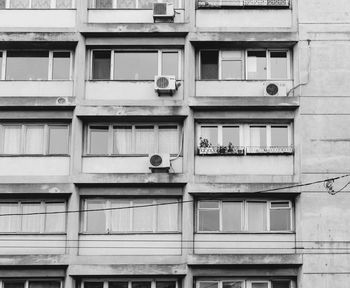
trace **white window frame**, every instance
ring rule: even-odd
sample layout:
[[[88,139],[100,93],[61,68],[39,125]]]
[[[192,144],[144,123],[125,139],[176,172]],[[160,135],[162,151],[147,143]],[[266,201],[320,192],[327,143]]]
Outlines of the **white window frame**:
[[[61,213],[64,214],[64,230],[59,232],[50,232],[46,231],[46,224],[47,218],[45,213],[47,208],[47,204],[53,203],[57,203],[64,204],[65,208],[65,211],[67,211],[67,201],[63,200],[24,200],[26,201],[18,200],[10,200],[12,199],[6,200],[0,200],[0,207],[2,203],[3,204],[17,204],[17,210],[16,214],[8,217],[16,217],[16,232],[0,232],[0,236],[2,234],[65,234],[67,229],[67,217],[66,213]],[[43,213],[38,215],[40,218],[40,231],[36,232],[23,232],[23,216],[27,215],[20,215],[23,214],[23,204],[39,204],[40,206],[38,213]]]
[[[226,282],[241,282],[242,284],[242,288],[245,288],[246,286],[246,280],[239,278],[238,279],[234,279],[216,280],[202,280],[196,281],[196,288],[200,288],[200,284],[201,282],[210,283],[216,283],[218,284],[218,288],[223,288],[223,283]]]
[[[141,82],[148,81],[154,81],[152,80],[143,80],[145,79],[135,80],[132,79],[128,80],[122,80],[114,79],[115,55],[115,53],[122,52],[126,52],[135,53],[139,52],[141,53],[154,52],[158,53],[157,57],[158,61],[157,65],[158,71],[156,76],[162,76],[162,53],[168,53],[172,52],[174,53],[178,52],[178,75],[174,75],[178,81],[182,81],[182,58],[183,52],[179,49],[111,49],[91,49],[90,52],[90,63],[89,68],[90,66],[89,80],[92,81],[143,81]],[[111,63],[110,64],[110,79],[93,79],[93,57],[95,52],[102,51],[108,52],[109,50],[111,54],[110,59]]]
[[[57,0],[50,0],[50,7],[48,8],[38,8],[43,10],[50,9],[57,9],[63,10],[62,9],[60,8],[56,8],[57,6]],[[11,8],[11,4],[10,4],[12,0],[6,0],[5,9],[17,9],[15,8]],[[71,7],[67,9],[73,9],[75,8],[75,0],[71,0]],[[29,0],[29,4],[28,8],[24,8],[30,10],[35,8],[32,8],[32,0]],[[66,9],[63,9],[64,11]],[[36,7],[35,9],[37,9]]]
[[[65,155],[70,155],[70,125],[65,123],[42,123],[38,122],[30,123],[13,123],[9,122],[9,123],[4,122],[0,124],[0,156],[17,155],[21,156],[22,155],[34,156],[37,155],[58,155],[56,156]],[[52,127],[61,127],[64,126],[67,128],[68,137],[67,142],[67,147],[68,149],[67,154],[50,154],[49,151],[50,138],[49,129]],[[25,152],[26,146],[26,132],[29,126],[34,126],[38,127],[39,126],[43,127],[43,149],[42,153],[36,154],[29,154]],[[4,127],[8,127],[9,126],[21,126],[20,149],[20,153],[16,154],[4,154],[4,139],[3,135],[4,131]]]
[[[223,145],[223,127],[230,126],[239,128],[239,147],[244,146],[244,140],[243,142],[244,136],[244,132],[242,128],[243,128],[241,124],[230,123],[224,124],[212,124],[210,123],[206,124],[204,123],[200,123],[198,127],[198,131],[197,135],[199,135],[198,138],[198,147],[200,143],[200,137],[202,137],[201,133],[202,127],[216,127],[218,130],[218,143],[216,144],[212,143],[213,146],[219,145]]]
[[[83,205],[85,212],[83,212],[83,218],[82,233],[88,234],[92,233],[87,230],[88,208],[88,201],[99,201],[104,203],[104,208],[109,209],[112,207],[111,203],[120,200],[125,201],[129,201],[128,207],[131,207],[138,204],[136,203],[141,200],[150,201],[153,206],[149,206],[152,208],[152,230],[146,231],[142,231],[134,230],[133,223],[133,210],[138,208],[127,208],[129,213],[129,231],[112,231],[112,210],[105,210],[106,223],[105,232],[103,233],[97,233],[102,235],[109,234],[147,234],[166,234],[177,233],[181,232],[181,206],[178,198],[162,198],[150,199],[144,198],[136,199],[128,199],[118,198],[114,199],[96,198],[88,198],[83,200]],[[160,201],[165,199],[169,200],[170,203],[177,202],[177,229],[173,231],[158,231],[158,207],[156,204]]]
[[[156,140],[156,152],[159,151],[159,126],[177,126],[178,139],[178,143],[179,151],[181,150],[181,144],[182,138],[181,140],[182,127],[180,124],[172,122],[167,122],[161,123],[163,122],[156,123],[152,122],[148,123],[143,122],[141,123],[132,122],[130,123],[127,122],[123,123],[89,123],[87,126],[87,130],[85,134],[87,136],[85,142],[85,155],[88,156],[98,155],[113,156],[128,156],[143,155],[147,154],[137,153],[135,143],[136,126],[153,126],[154,132],[154,136]],[[114,126],[130,126],[132,129],[132,148],[133,152],[128,154],[115,154],[113,150],[114,148]],[[91,154],[91,126],[99,126],[108,127],[108,154]],[[170,155],[179,155],[177,153]]]
[[[293,206],[291,201],[287,200],[271,200],[273,201],[269,201],[268,208],[268,215],[269,219],[268,224],[269,231],[271,231],[271,229],[270,224],[271,226],[270,217],[270,211],[273,210],[289,210],[290,212],[290,231],[294,231],[295,226],[294,228],[293,213]],[[272,205],[274,203],[278,203],[281,202],[285,202],[289,204],[288,207],[281,207],[273,208]],[[282,232],[285,230],[278,231],[280,230],[274,230],[272,232]]]
[[[80,288],[85,288],[85,282],[98,282],[102,283],[103,288],[109,288],[108,282],[114,282],[112,281],[121,282],[127,282],[128,284],[128,288],[132,288],[132,283],[139,282],[150,282],[151,284],[151,288],[156,288],[156,282],[166,281],[171,282],[175,282],[175,288],[179,288],[178,279],[176,279],[172,277],[148,277],[137,278],[139,277],[132,278],[128,277],[128,278],[123,277],[123,278],[107,278],[102,279],[90,278],[84,278],[82,281],[82,287]]]
[[[245,233],[258,233],[262,232],[271,233],[289,233],[294,232],[294,211],[293,206],[291,200],[273,200],[251,199],[228,199],[210,200],[202,199],[197,201],[196,208],[196,233],[204,233],[208,234],[213,233],[230,233],[234,234]],[[270,229],[270,214],[271,204],[276,202],[289,202],[289,207],[283,209],[290,209],[290,230],[272,231]],[[241,202],[241,230],[233,231],[229,231],[223,230],[223,202]],[[260,202],[266,204],[266,230],[258,231],[253,231],[249,230],[248,223],[248,208],[249,202]],[[219,210],[219,220],[220,218],[219,226],[219,230],[213,231],[203,231],[199,230],[199,212],[201,209],[206,210]],[[219,202],[219,208],[200,208],[200,201],[207,202]]]
[[[289,124],[248,124],[248,131],[249,131],[247,139],[247,144],[249,144],[245,146],[251,147],[251,127],[265,127],[266,129],[266,147],[274,147],[272,146],[271,145],[271,141],[272,137],[271,132],[272,126],[275,127],[286,127],[287,125],[288,133],[288,147],[293,145],[292,136],[292,125],[291,123]]]
[[[289,287],[295,287],[295,281],[291,279],[266,279],[266,277],[261,278],[251,279],[253,277],[247,278],[243,278],[243,279],[239,277],[235,278],[229,278],[221,280],[214,280],[207,278],[203,277],[202,279],[196,281],[196,285],[195,286],[196,288],[200,288],[200,283],[204,282],[207,283],[218,283],[218,288],[223,288],[223,283],[226,282],[242,282],[242,288],[252,288],[252,284],[259,283],[261,283],[268,284],[268,288],[272,288],[272,283],[275,281],[284,281],[289,283]]]

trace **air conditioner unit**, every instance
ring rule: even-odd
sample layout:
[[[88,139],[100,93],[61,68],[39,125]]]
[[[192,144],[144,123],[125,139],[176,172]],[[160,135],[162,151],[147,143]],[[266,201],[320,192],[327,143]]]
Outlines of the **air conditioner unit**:
[[[264,96],[287,96],[287,89],[285,84],[283,83],[268,82],[264,82],[263,86],[264,92]]]
[[[167,75],[169,76],[155,76],[154,85],[155,85],[155,89],[158,93],[158,95],[166,94],[169,95],[173,95],[177,88],[176,85],[176,80],[175,76],[171,75]]]
[[[168,172],[170,168],[170,154],[150,154],[149,157],[149,168],[150,168],[152,172]]]
[[[174,5],[170,3],[153,3],[153,17],[155,20],[158,19],[173,19],[175,16]]]

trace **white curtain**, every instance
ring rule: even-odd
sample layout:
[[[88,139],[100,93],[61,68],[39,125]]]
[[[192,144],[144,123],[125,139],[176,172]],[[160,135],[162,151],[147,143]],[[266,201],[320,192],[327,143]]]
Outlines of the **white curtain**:
[[[114,154],[131,154],[133,153],[132,146],[132,127],[130,126],[128,127],[114,127]]]
[[[26,154],[43,154],[44,152],[43,150],[44,146],[44,126],[27,126],[26,130],[25,151]]]
[[[117,201],[111,201],[111,209],[112,207],[111,214],[111,227],[112,231],[117,232],[122,232],[129,231],[130,229],[130,210],[132,210],[128,208],[122,209],[114,209],[113,211],[113,208],[117,208],[130,207],[131,205],[130,201],[128,200],[119,200]]]
[[[152,231],[153,229],[153,216],[154,206],[150,206],[146,207],[141,207],[133,208],[133,231]],[[135,200],[137,201],[133,201],[133,206],[138,206],[151,205],[153,201],[147,200]]]
[[[135,142],[136,149],[135,153],[140,154],[150,154],[156,152],[155,149],[155,138],[154,127],[152,126],[143,126],[145,127],[140,126],[136,126],[135,133]]]
[[[64,232],[65,230],[65,220],[66,218],[65,213],[55,213],[53,214],[46,214],[45,228],[45,232]],[[46,203],[46,211],[47,213],[54,212],[64,212],[66,211],[66,207],[65,203]]]
[[[222,215],[222,227],[223,231],[241,231],[242,229],[242,224],[241,226],[242,218],[242,202],[223,202],[222,205],[222,210],[223,208]]]
[[[100,210],[102,211],[90,211],[86,212],[86,231],[92,233],[106,233],[106,211],[104,210]],[[94,210],[105,209],[106,206],[106,201],[104,200],[89,200],[86,206],[88,211],[89,210]]]
[[[63,9],[67,9],[72,8],[72,1],[74,0],[56,0],[56,8]]]
[[[251,126],[250,129],[250,146],[263,147],[267,146],[266,139],[266,127],[257,127]]]
[[[173,203],[175,204],[169,204],[161,205],[157,206],[157,231],[160,232],[173,231],[177,231],[178,229],[178,203]],[[177,201],[173,199],[165,199],[163,200],[158,200],[157,203],[158,204],[173,202]]]
[[[267,207],[266,206],[266,202],[248,202],[248,231],[266,231],[267,229],[267,220],[266,211]]]
[[[42,9],[49,9],[51,5],[51,0],[32,0],[31,8]]]
[[[14,215],[12,216],[4,216],[0,217],[0,232],[17,232],[18,230],[18,216]],[[1,203],[0,206],[0,214],[18,214],[18,203]]]
[[[20,9],[24,9],[29,8],[29,0],[10,0],[10,7],[13,8]]]
[[[210,143],[214,146],[218,145],[218,127],[216,126],[202,126],[201,129],[201,135],[200,135],[203,139],[207,139],[209,142]]]
[[[23,215],[22,218],[22,232],[40,232],[41,220],[40,222],[41,217],[40,213],[35,215]],[[23,214],[32,213],[36,213],[41,212],[41,204],[39,203],[22,203],[22,210]]]
[[[179,152],[179,133],[177,129],[177,126],[159,126],[159,140],[158,138],[159,144],[159,153],[165,153],[178,154]]]
[[[20,154],[21,136],[21,126],[4,126],[4,154]]]

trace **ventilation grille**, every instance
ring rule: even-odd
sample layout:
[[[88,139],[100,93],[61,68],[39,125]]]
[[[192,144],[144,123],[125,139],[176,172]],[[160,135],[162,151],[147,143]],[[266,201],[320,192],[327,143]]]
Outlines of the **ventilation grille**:
[[[159,77],[156,82],[156,85],[160,88],[164,89],[168,87],[169,87],[169,79],[166,77]]]
[[[279,87],[275,84],[273,83],[271,83],[267,85],[266,88],[266,93],[269,95],[273,96],[277,95],[279,91]]]
[[[154,3],[153,10],[153,14],[156,15],[167,15],[167,3]]]
[[[161,156],[156,154],[155,154],[150,157],[150,161],[151,165],[155,167],[159,167],[162,164],[163,160]]]

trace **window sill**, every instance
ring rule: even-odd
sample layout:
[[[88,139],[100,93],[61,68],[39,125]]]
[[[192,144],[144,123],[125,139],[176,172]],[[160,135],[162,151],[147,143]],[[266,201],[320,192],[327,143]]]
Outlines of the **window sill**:
[[[126,10],[127,11],[131,10],[132,11],[136,10],[137,11],[153,11],[153,8],[88,8],[88,10],[99,11],[111,11],[109,10],[115,11],[122,10],[122,11]],[[184,8],[178,8],[174,7],[175,10],[184,10]]]
[[[121,154],[117,155],[113,154],[113,155],[104,154],[102,155],[86,154],[81,157],[85,158],[97,158],[112,157],[116,158],[121,157],[149,157],[149,155],[153,154],[157,154],[157,152],[153,152],[155,153],[145,154]],[[170,154],[170,157],[174,157],[178,156],[177,154]],[[178,157],[182,157],[182,155],[181,155]]]
[[[293,81],[293,79],[196,79],[196,82],[282,82]]]
[[[43,157],[65,157],[69,158],[71,156],[68,154],[36,154],[0,154],[0,157],[38,157],[36,158]]]
[[[245,231],[233,232],[229,232],[211,231],[201,231],[199,232],[195,232],[195,235],[205,235],[209,234],[228,235],[260,235],[264,234],[269,235],[279,235],[277,234],[285,235],[296,234],[296,232],[294,231],[271,231],[253,232]]]
[[[35,232],[0,232],[0,237],[3,236],[65,236],[67,235],[66,232],[49,233],[47,232],[43,233]]]
[[[24,11],[33,10],[47,11],[56,10],[54,11],[58,10],[62,11],[77,10],[76,8],[0,8],[0,11],[11,10],[9,11],[14,11],[18,10],[21,11],[26,10]]]
[[[154,83],[154,79],[150,80],[149,79],[147,80],[140,79],[136,80],[132,79],[128,80],[118,80],[102,79],[89,79],[85,81],[92,82],[123,82],[121,83],[126,82],[134,82],[136,83],[141,82]],[[184,80],[176,80],[176,82],[181,82]]]
[[[172,232],[118,232],[100,233],[95,233],[81,232],[80,231],[79,236],[117,236],[138,235],[170,235],[168,234],[176,235],[180,235],[183,233],[178,231],[174,232],[174,231]]]
[[[32,80],[22,79],[24,80],[12,79],[6,79],[4,80],[0,80],[0,84],[2,82],[46,82],[44,83],[49,82],[73,82],[73,80],[67,79],[62,79],[52,80],[42,79],[38,80],[36,79]]]

